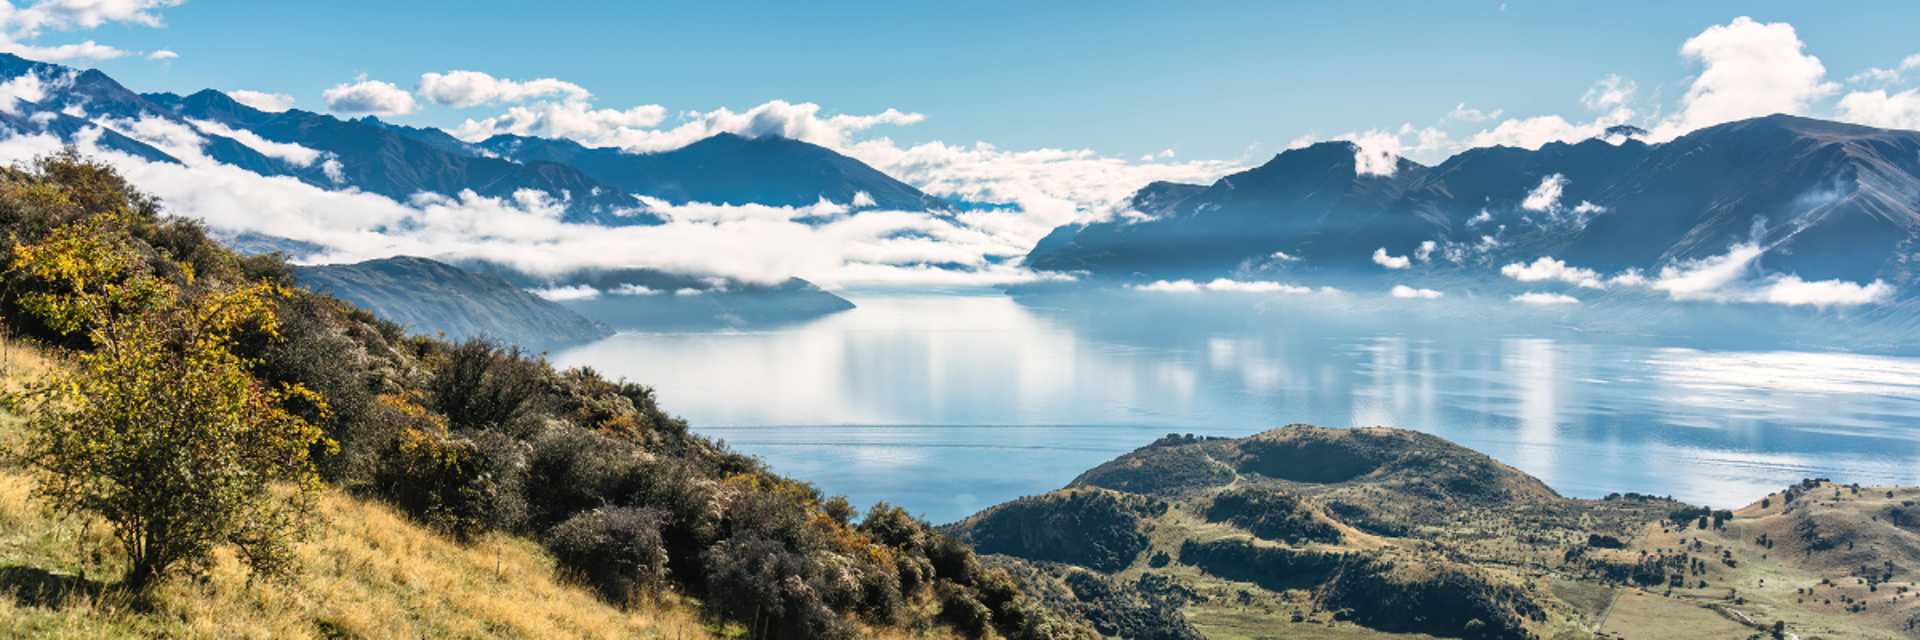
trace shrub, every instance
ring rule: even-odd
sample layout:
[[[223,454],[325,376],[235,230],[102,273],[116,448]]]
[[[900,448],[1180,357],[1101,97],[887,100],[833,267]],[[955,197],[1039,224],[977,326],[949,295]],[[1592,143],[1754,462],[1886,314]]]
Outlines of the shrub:
[[[428,389],[433,405],[455,429],[502,429],[519,436],[530,435],[532,428],[521,420],[543,395],[546,388],[545,374],[549,371],[544,363],[527,359],[517,347],[503,348],[491,340],[475,337],[446,348],[441,354]]]
[[[189,273],[177,282],[155,275],[129,244],[124,214],[103,214],[52,231],[41,244],[17,247],[10,271],[37,284],[20,301],[53,331],[84,338],[97,348],[78,357],[75,370],[57,373],[32,414],[25,458],[44,474],[39,491],[61,509],[95,513],[111,524],[129,559],[128,584],[139,590],[149,586],[181,566],[205,567],[216,545],[233,545],[254,570],[273,574],[293,562],[288,543],[298,535],[320,487],[308,450],[327,446],[319,429],[282,408],[296,397],[324,410],[324,399],[298,386],[266,387],[249,375],[246,361],[231,350],[236,335],[249,330],[273,335],[277,326],[271,300],[279,289],[271,285],[234,286],[195,282]],[[285,481],[295,486],[290,497],[277,496],[274,485]]]
[[[821,581],[813,574],[810,559],[792,552],[776,541],[758,537],[722,541],[703,553],[709,585],[707,602],[719,613],[736,620],[751,621],[748,632],[751,637],[780,639],[845,638],[853,635],[850,626],[823,601]]]
[[[450,438],[437,423],[436,417],[415,405],[404,404],[389,396],[381,398],[384,410],[405,414],[413,421],[392,438],[380,454],[372,482],[377,492],[420,521],[465,539],[491,529],[514,530],[526,519],[524,499],[521,494],[523,447],[500,433],[480,432],[473,438]]]
[[[626,605],[645,595],[659,592],[667,586],[667,557],[660,533],[661,526],[659,512],[644,508],[608,507],[578,514],[557,526],[548,535],[547,545],[564,571],[582,580],[611,602]]]

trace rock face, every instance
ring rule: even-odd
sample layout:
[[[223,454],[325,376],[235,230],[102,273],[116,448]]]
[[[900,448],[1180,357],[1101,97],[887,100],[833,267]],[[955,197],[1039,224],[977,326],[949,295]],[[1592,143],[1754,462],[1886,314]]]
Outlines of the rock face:
[[[398,257],[352,264],[299,267],[296,274],[302,285],[316,291],[326,292],[406,326],[416,333],[444,332],[448,338],[486,337],[536,350],[587,342],[613,334],[607,326],[514,286],[502,278],[468,272],[446,264],[422,258]]]

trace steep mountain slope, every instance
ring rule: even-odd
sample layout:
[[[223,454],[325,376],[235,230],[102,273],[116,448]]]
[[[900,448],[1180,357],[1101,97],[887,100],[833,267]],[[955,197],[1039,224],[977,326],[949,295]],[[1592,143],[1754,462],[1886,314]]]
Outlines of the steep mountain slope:
[[[1708,127],[1666,143],[1651,146],[1629,136],[1545,145],[1537,150],[1500,147],[1469,149],[1430,169],[1406,163],[1390,177],[1355,175],[1352,149],[1335,142],[1284,152],[1263,167],[1228,177],[1169,208],[1152,208],[1152,221],[1119,220],[1059,231],[1028,257],[1036,268],[1129,279],[1188,277],[1265,277],[1306,272],[1382,274],[1371,258],[1375,251],[1413,259],[1406,274],[1455,274],[1495,283],[1502,279],[1490,269],[1547,256],[1606,274],[1693,264],[1749,246],[1759,257],[1744,268],[1815,279],[1864,283],[1879,279],[1905,291],[1917,282],[1911,245],[1920,235],[1920,134],[1778,115]],[[1154,198],[1162,187],[1151,185],[1137,197]]]
[[[483,196],[511,199],[523,190],[537,191],[566,206],[569,221],[611,225],[656,224],[661,220],[643,211],[638,201],[616,188],[601,183],[568,166],[549,162],[521,163],[451,151],[447,142],[414,131],[415,138],[376,121],[346,120],[299,110],[271,113],[250,108],[217,91],[204,90],[183,98],[172,94],[148,94],[147,99],[180,117],[208,121],[251,132],[273,142],[294,144],[323,153],[336,164],[330,169],[320,162],[300,173],[304,180],[328,188],[354,187],[403,201],[423,192],[455,197],[468,190]]]
[[[576,167],[595,179],[639,195],[651,196],[673,204],[695,202],[789,206],[813,205],[823,199],[841,205],[889,210],[950,212],[952,206],[853,159],[817,145],[777,136],[749,137],[724,132],[672,151],[640,154],[609,148],[590,148],[569,140],[500,135],[479,143],[478,147],[513,160],[560,162]]]
[[[443,333],[452,341],[480,335],[532,349],[582,343],[613,334],[605,325],[522,290],[500,277],[471,273],[446,264],[416,257],[396,257],[353,264],[300,267],[296,274],[302,284],[316,291],[329,293],[425,334]]]
[[[1225,177],[1201,192],[1180,199],[1157,218],[1146,221],[1121,220],[1090,225],[1050,251],[1029,256],[1029,263],[1038,270],[1085,271],[1122,278],[1137,272],[1163,277],[1187,277],[1219,273],[1246,263],[1271,261],[1275,253],[1333,263],[1355,263],[1354,249],[1371,241],[1353,237],[1354,232],[1366,227],[1412,184],[1427,173],[1426,167],[1398,158],[1392,175],[1361,174],[1352,142],[1329,142],[1283,152],[1263,166]],[[1136,194],[1135,199],[1150,203],[1166,202],[1167,187]],[[1368,254],[1360,252],[1356,261],[1365,262]]]

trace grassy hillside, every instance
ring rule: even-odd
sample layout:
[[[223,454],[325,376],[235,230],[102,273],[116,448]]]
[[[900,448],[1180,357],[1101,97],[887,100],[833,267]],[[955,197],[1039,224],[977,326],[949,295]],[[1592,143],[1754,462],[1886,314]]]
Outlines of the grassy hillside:
[[[947,529],[997,555],[987,561],[1017,574],[1028,591],[1087,618],[1101,631],[1141,638],[1236,640],[1273,637],[1327,639],[1495,638],[1561,640],[1692,638],[1920,638],[1920,489],[1846,486],[1812,479],[1738,510],[1709,510],[1654,496],[1618,495],[1600,501],[1563,498],[1517,470],[1431,435],[1388,429],[1324,429],[1296,425],[1241,439],[1167,438],[1088,471],[1066,489],[994,507]],[[1069,552],[1059,539],[1083,541]]]
[[[116,638],[133,637],[214,638],[717,638],[690,604],[672,599],[626,610],[601,601],[589,589],[558,579],[554,558],[537,543],[510,535],[488,534],[463,544],[420,525],[385,504],[331,489],[319,503],[320,526],[298,550],[302,571],[283,579],[252,580],[240,563],[228,554],[205,579],[170,583],[145,598],[112,589],[125,565],[102,522],[54,513],[32,496],[35,480],[21,468],[0,462],[0,637]],[[0,348],[0,383],[13,390],[44,373],[53,362],[38,349],[7,340]],[[0,413],[0,442],[18,442],[22,422],[18,416]]]

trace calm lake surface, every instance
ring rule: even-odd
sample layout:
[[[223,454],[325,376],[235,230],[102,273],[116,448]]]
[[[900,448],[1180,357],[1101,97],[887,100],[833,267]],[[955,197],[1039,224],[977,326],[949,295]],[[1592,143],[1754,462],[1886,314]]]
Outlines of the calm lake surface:
[[[1017,300],[989,290],[938,294],[848,293],[860,308],[804,324],[761,332],[627,333],[552,356],[562,366],[586,365],[656,387],[663,407],[687,419],[694,428],[863,506],[885,499],[943,524],[1006,500],[1060,488],[1083,471],[1171,432],[1238,437],[1297,422],[1333,427],[1381,425],[1432,432],[1533,474],[1566,495],[1591,498],[1631,490],[1720,507],[1743,505],[1808,476],[1869,484],[1920,484],[1920,359],[1752,348],[1697,348],[1685,340],[1584,334],[1538,326],[1422,321],[1416,307],[1370,313],[1316,311],[1311,303],[1204,294],[1131,293],[1071,302]]]

